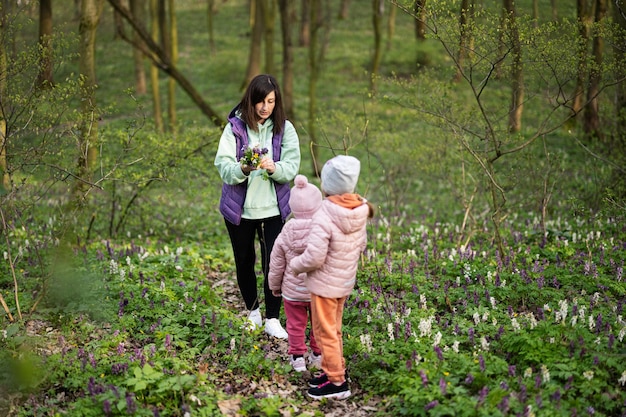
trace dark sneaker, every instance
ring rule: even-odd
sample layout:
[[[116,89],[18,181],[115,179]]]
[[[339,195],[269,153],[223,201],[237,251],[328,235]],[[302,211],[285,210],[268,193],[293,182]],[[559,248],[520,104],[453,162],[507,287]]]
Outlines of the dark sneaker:
[[[320,385],[324,383],[328,382],[328,378],[326,374],[327,373],[323,373],[318,376],[313,378],[308,381],[309,386],[313,388],[317,388]]]
[[[345,399],[351,396],[351,392],[347,381],[345,381],[340,385],[338,386],[328,380],[327,382],[321,384],[315,388],[310,388],[308,391],[308,395],[313,398],[316,399],[328,398],[333,399]]]

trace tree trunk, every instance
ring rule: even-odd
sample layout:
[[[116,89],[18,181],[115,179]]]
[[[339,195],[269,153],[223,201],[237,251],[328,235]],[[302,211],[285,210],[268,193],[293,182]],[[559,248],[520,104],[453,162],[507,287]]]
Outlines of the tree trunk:
[[[75,191],[76,202],[80,204],[85,197],[89,185],[92,181],[93,171],[96,165],[98,146],[98,120],[95,91],[96,87],[95,58],[96,33],[103,7],[103,0],[82,0],[81,7],[81,16],[79,28],[80,44],[79,70],[84,82],[81,91],[81,121],[79,139],[78,173]]]
[[[52,0],[40,0],[39,4],[40,8],[39,25],[39,41],[41,57],[40,58],[40,68],[37,83],[38,87],[43,88],[50,88],[53,84],[52,59],[52,37],[53,33],[52,14]]]
[[[170,56],[172,65],[176,67],[178,63],[178,37],[175,4],[174,0],[168,0],[170,29],[169,32]],[[168,82],[168,105],[169,127],[175,139],[176,136],[177,121],[176,112],[176,81],[173,77],[169,77]]]
[[[425,40],[426,32],[427,29],[426,24],[426,0],[415,0],[414,7],[414,12],[416,17],[415,22],[415,35],[417,40],[420,41]]]
[[[299,46],[306,47],[310,45],[311,27],[311,0],[302,0],[301,12],[301,16],[300,23],[301,21],[299,40]]]
[[[214,25],[214,16],[216,11],[215,0],[208,0],[207,11],[207,24],[209,39],[209,50],[214,54],[216,50],[215,46]]]
[[[578,64],[576,84],[573,97],[572,110],[574,115],[578,120],[581,113],[582,115],[584,96],[585,91],[584,88],[586,78],[587,66],[587,51],[589,40],[589,9],[587,0],[577,0],[577,18],[579,38],[579,47],[577,47],[576,52],[578,56]]]
[[[295,118],[294,103],[294,85],[293,62],[294,59],[293,52],[292,27],[291,22],[295,21],[295,9],[293,0],[278,0],[281,19],[282,42],[283,46],[282,50],[283,54],[283,65],[282,90],[283,102],[287,118],[292,120]]]
[[[603,62],[604,40],[600,33],[596,33],[593,39],[593,46],[592,50],[593,60],[592,67],[589,73],[589,87],[587,93],[587,103],[584,109],[584,130],[587,136],[594,136],[602,140],[602,134],[600,128],[599,103],[598,96],[600,94],[601,68]],[[607,7],[606,0],[596,0],[596,5],[595,22],[599,23],[605,19]]]
[[[551,0],[552,14],[552,20],[556,22],[558,17],[557,2],[557,0]]]
[[[389,12],[387,32],[388,39],[387,40],[387,50],[390,50],[392,48],[393,40],[395,36],[396,26],[396,20],[398,8],[395,4],[390,4],[390,8]]]
[[[617,69],[616,79],[623,80],[617,86],[616,99],[615,103],[616,109],[616,113],[618,117],[617,129],[616,130],[621,148],[622,155],[624,155],[624,151],[626,151],[626,70],[623,64]],[[614,8],[614,19],[617,25],[619,25],[623,33],[626,33],[626,3],[622,0],[616,0]],[[614,48],[614,53],[618,56],[622,55],[622,63],[624,59],[623,50],[617,44]]]
[[[137,48],[133,48],[133,55],[135,71],[135,90],[138,95],[145,95],[147,91],[146,76],[144,65],[144,59],[145,57],[141,49]],[[140,21],[145,21],[145,5],[144,0],[130,0],[131,12],[136,19]],[[134,31],[133,36],[134,42],[141,43],[141,40],[138,34]]]
[[[471,48],[473,35],[471,28],[474,15],[474,0],[462,0],[459,21],[460,30],[459,49],[457,57],[457,71],[454,80],[455,82],[459,82],[463,76],[463,71],[465,60],[468,56]]]
[[[242,83],[241,88],[242,92],[244,90],[252,79],[261,72],[262,48],[263,35],[264,31],[263,22],[263,9],[260,3],[264,0],[250,0],[250,7],[251,33],[250,42],[250,46],[248,58],[248,65],[245,78]]]
[[[532,18],[534,22],[534,27],[537,28],[539,24],[539,4],[538,6],[539,1],[537,0],[533,0],[532,3]]]
[[[310,74],[309,81],[309,90],[308,129],[310,144],[312,155],[312,168],[314,175],[319,176],[320,171],[319,150],[317,144],[316,114],[317,110],[317,83],[328,45],[331,27],[330,10],[329,0],[311,0],[310,16],[311,28],[309,51],[308,53]]]
[[[153,109],[155,124],[155,128],[157,132],[162,133],[164,132],[164,126],[160,94],[159,75],[157,64],[153,61],[150,71],[153,102]],[[151,24],[151,34],[153,42],[157,42],[159,36],[158,13],[158,7],[157,0],[150,0]]]
[[[341,0],[341,2],[338,15],[338,19],[341,20],[347,20],[348,16],[349,16],[350,0]]]
[[[8,142],[6,121],[5,114],[8,110],[9,105],[6,101],[7,80],[6,76],[0,76],[0,97],[2,97],[2,105],[0,108],[0,195],[9,192],[10,188],[10,178],[8,170],[7,151]],[[6,44],[5,42],[0,42],[0,74],[7,74],[8,66]],[[0,33],[5,33],[7,21],[7,0],[0,1]]]
[[[265,73],[275,74],[276,70],[274,60],[274,39],[275,27],[276,5],[276,0],[261,0],[263,14],[265,55]]]
[[[508,16],[508,23],[512,45],[513,58],[511,80],[512,86],[512,93],[508,125],[509,133],[518,132],[521,128],[524,98],[523,67],[522,51],[518,25],[516,21],[516,9],[514,0],[505,0],[505,6]]]
[[[372,16],[374,33],[374,53],[372,59],[372,65],[370,77],[370,90],[375,93],[376,87],[376,81],[379,71],[382,54],[382,23],[384,11],[384,0],[372,0],[373,12]]]

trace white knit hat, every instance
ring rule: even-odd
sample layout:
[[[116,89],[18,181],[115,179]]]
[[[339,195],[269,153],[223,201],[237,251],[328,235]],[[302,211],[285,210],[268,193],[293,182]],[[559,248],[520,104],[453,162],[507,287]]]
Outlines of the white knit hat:
[[[315,185],[308,183],[307,177],[303,175],[297,175],[294,180],[294,185],[291,190],[290,193],[289,203],[291,210],[296,218],[311,218],[316,211],[318,210],[322,203],[322,193]]]
[[[326,162],[321,171],[321,186],[323,191],[328,195],[338,195],[346,193],[353,193],[356,187],[360,171],[360,161],[354,157],[345,155],[339,155]]]

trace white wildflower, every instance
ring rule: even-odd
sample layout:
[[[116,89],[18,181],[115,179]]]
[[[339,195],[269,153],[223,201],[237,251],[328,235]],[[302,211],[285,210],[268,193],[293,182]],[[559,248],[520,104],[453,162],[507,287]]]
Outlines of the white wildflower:
[[[560,300],[559,303],[559,311],[561,318],[560,316],[560,320],[564,325],[568,312],[568,304],[567,300]]]
[[[371,336],[368,334],[362,334],[364,335],[360,335],[360,340],[363,347],[367,352],[371,352],[372,350],[372,345]]]
[[[592,297],[592,300],[594,304],[598,303],[600,295],[599,292],[595,292]]]
[[[426,298],[424,294],[420,294],[420,304],[423,310],[427,309]]]
[[[489,343],[485,337],[483,335],[480,340],[482,350],[485,351],[489,351]]]
[[[490,303],[493,309],[497,308],[496,307],[496,301],[494,297],[492,297],[494,296],[490,297]]]
[[[6,329],[3,329],[2,333],[3,339],[7,339],[8,338],[8,334]]]
[[[131,260],[130,256],[126,256],[125,260],[127,265],[130,266],[131,264]]]
[[[548,304],[544,304],[543,309],[546,311],[551,311],[551,309],[549,305]]]
[[[432,323],[434,319],[433,315],[427,319],[420,319],[420,322],[418,327],[420,331],[420,337],[429,336],[431,335],[432,331]]]
[[[483,313],[482,320],[483,322],[487,322],[489,316],[489,312],[487,311]]]
[[[162,279],[161,281],[160,288],[161,291],[165,290],[165,283]]]
[[[624,371],[623,371],[621,376],[619,380],[618,381],[621,386],[625,386],[626,384],[626,370]]]
[[[389,339],[392,341],[394,341],[394,327],[393,323],[388,323],[387,326],[387,330]]]
[[[183,253],[183,248],[181,247],[177,247],[176,251],[176,255],[179,256]]]
[[[541,369],[542,379],[544,383],[546,383],[550,381],[550,374],[548,369],[546,365],[541,365]]]
[[[433,346],[438,346],[440,343],[442,339],[442,335],[441,332],[437,332],[434,338]]]
[[[533,373],[532,368],[528,367],[524,372],[524,378],[531,378]]]
[[[626,334],[626,327],[625,327],[621,329],[618,335],[618,339],[621,343],[623,341],[624,337]]]
[[[576,326],[578,318],[578,316],[572,316],[571,321],[571,326],[574,327]]]
[[[110,266],[110,274],[112,275],[114,275],[118,274],[119,270],[119,268],[117,262],[113,259],[109,262]]]
[[[8,253],[9,252],[5,251],[4,250],[3,255],[4,260],[8,260]]]
[[[583,377],[590,381],[594,378],[594,371],[590,370],[583,372]]]
[[[595,343],[595,344],[600,345],[601,343],[601,339],[600,337],[596,338]]]
[[[492,320],[492,324],[494,327],[497,326],[498,323],[497,318],[493,317]]]
[[[367,323],[371,323],[372,319],[371,315],[368,314],[366,317],[366,321]]]
[[[126,272],[124,269],[120,269],[119,271],[120,281],[124,281],[125,280]]]
[[[553,337],[552,336],[549,340],[550,345],[551,344],[555,344],[556,343],[556,339]]]
[[[199,398],[192,394],[189,397],[189,399],[192,401],[190,402],[197,403],[200,407],[202,404]]]
[[[478,312],[475,312],[473,315],[473,319],[475,324],[478,325],[480,322],[480,316]]]
[[[511,324],[515,332],[519,331],[521,328],[519,323],[515,317],[511,319]]]
[[[452,348],[452,349],[455,353],[459,353],[459,348],[460,342],[455,340],[453,343]]]
[[[593,330],[595,327],[595,321],[593,315],[594,314],[592,314],[588,316],[588,326],[590,331],[594,331]]]
[[[236,346],[236,342],[235,338],[231,338],[230,343],[230,350],[233,351],[235,350]]]
[[[178,265],[177,266],[176,264],[175,269],[180,272],[181,271],[183,270],[182,266]]]

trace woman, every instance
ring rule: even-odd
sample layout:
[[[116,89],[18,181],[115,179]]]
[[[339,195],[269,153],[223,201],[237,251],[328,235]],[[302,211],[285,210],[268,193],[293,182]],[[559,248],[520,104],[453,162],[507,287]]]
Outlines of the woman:
[[[282,339],[289,337],[279,322],[281,298],[273,295],[268,284],[269,258],[274,242],[290,212],[289,204],[290,184],[298,172],[300,163],[299,137],[292,123],[286,120],[280,90],[276,80],[272,75],[263,74],[255,77],[248,86],[241,101],[230,113],[219,143],[215,163],[223,182],[220,211],[224,217],[234,253],[238,285],[247,309],[250,329],[255,329],[263,325],[259,305],[255,267],[256,258],[255,240],[258,236],[261,251],[264,280],[265,312],[265,333]]]

